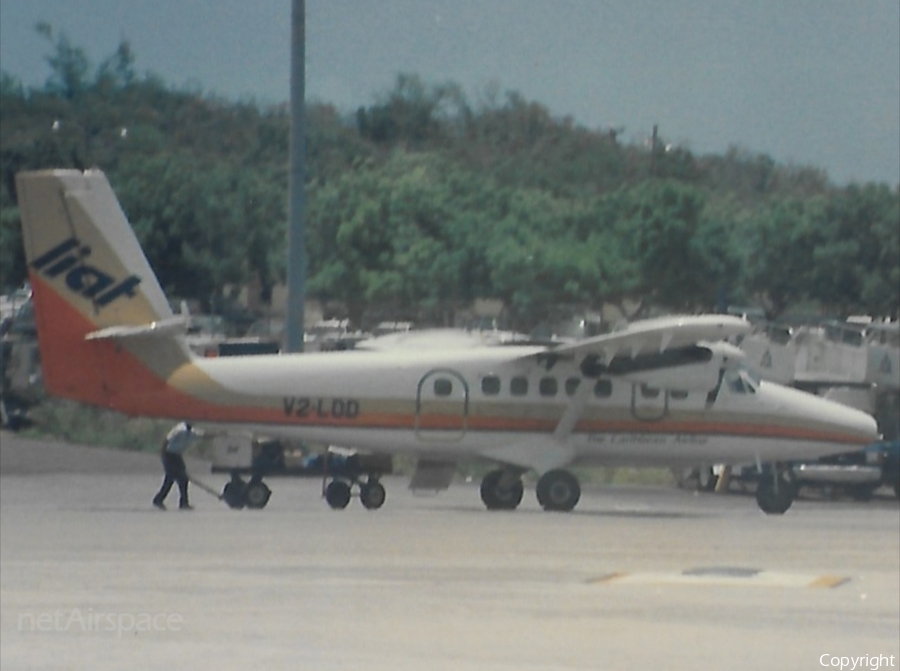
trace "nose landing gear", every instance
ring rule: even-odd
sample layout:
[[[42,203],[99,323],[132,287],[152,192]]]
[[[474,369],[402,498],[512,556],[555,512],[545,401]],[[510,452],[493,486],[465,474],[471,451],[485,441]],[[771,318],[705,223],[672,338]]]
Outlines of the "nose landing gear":
[[[789,467],[778,463],[770,472],[762,474],[756,489],[756,500],[759,507],[765,514],[783,514],[790,508],[797,493],[797,486],[794,480],[793,472]]]

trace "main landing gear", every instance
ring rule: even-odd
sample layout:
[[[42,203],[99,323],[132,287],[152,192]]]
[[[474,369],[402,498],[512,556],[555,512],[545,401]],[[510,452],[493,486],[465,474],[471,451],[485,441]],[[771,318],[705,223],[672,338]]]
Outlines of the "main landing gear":
[[[521,473],[499,469],[490,472],[483,478],[480,490],[481,498],[488,510],[514,510],[521,502],[524,492],[524,488],[521,478]]]
[[[580,499],[581,493],[580,485],[575,476],[564,470],[558,469],[545,472],[537,482],[536,489],[537,498],[544,510],[565,512],[570,511],[575,507]]]
[[[791,469],[787,466],[779,464],[761,475],[756,492],[756,500],[759,507],[765,514],[783,514],[790,508],[797,493],[797,486]]]
[[[570,511],[577,505],[581,494],[580,484],[575,476],[564,470],[556,469],[544,473],[537,482],[536,491],[538,502],[546,511]],[[483,478],[480,490],[482,501],[489,510],[512,510],[518,507],[523,497],[524,489],[521,478],[521,472],[499,469],[490,472]]]

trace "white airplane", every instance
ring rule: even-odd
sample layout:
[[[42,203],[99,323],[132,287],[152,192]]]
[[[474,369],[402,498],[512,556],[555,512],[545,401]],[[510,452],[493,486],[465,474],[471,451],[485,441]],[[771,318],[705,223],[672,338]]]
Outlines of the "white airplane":
[[[193,355],[183,340],[184,318],[174,315],[103,172],[54,170],[18,174],[17,191],[35,306],[45,385],[51,394],[135,415],[194,420],[198,424],[276,434],[385,454],[405,453],[432,460],[486,459],[498,465],[481,483],[481,498],[488,509],[515,509],[523,497],[522,474],[535,471],[537,499],[545,510],[568,511],[577,505],[582,490],[570,467],[581,464],[671,466],[705,463],[777,463],[812,459],[857,448],[878,439],[875,421],[867,414],[776,384],[763,382],[742,364],[743,354],[723,339],[750,331],[744,319],[720,315],[670,317],[634,323],[620,331],[554,347],[527,345],[268,355],[206,359]],[[380,508],[386,497],[377,473],[364,473],[353,481],[336,477],[326,487],[326,499],[333,508],[345,508],[355,485],[366,508]],[[763,480],[757,492],[758,505],[767,513],[784,513],[794,500],[789,468],[782,467]],[[269,490],[258,481],[247,502],[268,500]]]

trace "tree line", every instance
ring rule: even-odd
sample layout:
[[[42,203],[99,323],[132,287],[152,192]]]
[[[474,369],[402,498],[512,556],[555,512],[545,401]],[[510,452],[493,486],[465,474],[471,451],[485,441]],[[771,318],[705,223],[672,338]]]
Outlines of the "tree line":
[[[586,310],[610,303],[631,306],[639,312],[716,310],[730,304],[761,306],[772,319],[800,310],[843,316],[854,313],[897,316],[900,299],[900,187],[874,183],[835,186],[819,168],[778,164],[769,157],[735,147],[720,155],[699,156],[656,135],[649,144],[622,142],[620,129],[587,129],[518,94],[489,87],[472,103],[456,84],[427,84],[414,74],[400,74],[393,88],[354,114],[343,114],[327,103],[308,103],[307,290],[313,297],[342,306],[357,325],[376,314],[436,324],[450,324],[456,311],[478,297],[503,299],[514,327],[529,328],[563,306]],[[0,283],[9,290],[26,279],[14,179],[19,170],[53,167],[99,167],[106,172],[167,293],[214,307],[247,282],[261,285],[265,297],[285,275],[289,118],[287,106],[227,100],[168,85],[152,74],[138,74],[127,41],[95,68],[82,50],[44,24],[38,28],[48,44],[49,77],[43,87],[26,87],[7,71],[0,75]]]

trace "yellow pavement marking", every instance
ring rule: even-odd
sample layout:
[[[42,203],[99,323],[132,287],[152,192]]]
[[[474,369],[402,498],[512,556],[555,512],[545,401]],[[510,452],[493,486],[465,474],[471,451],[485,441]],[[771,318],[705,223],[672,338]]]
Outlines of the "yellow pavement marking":
[[[590,584],[596,584],[615,581],[625,577],[630,574],[623,572],[614,572],[595,578],[589,579],[587,582]]]
[[[845,576],[796,573],[775,571],[748,571],[744,574],[727,570],[718,571],[714,570],[702,571],[688,570],[680,572],[613,572],[587,580],[587,584],[610,585],[657,585],[724,586],[789,587],[828,589],[839,587],[849,582],[850,578]]]
[[[823,575],[811,582],[807,587],[814,588],[834,588],[849,582],[850,578],[841,576],[831,575]]]

